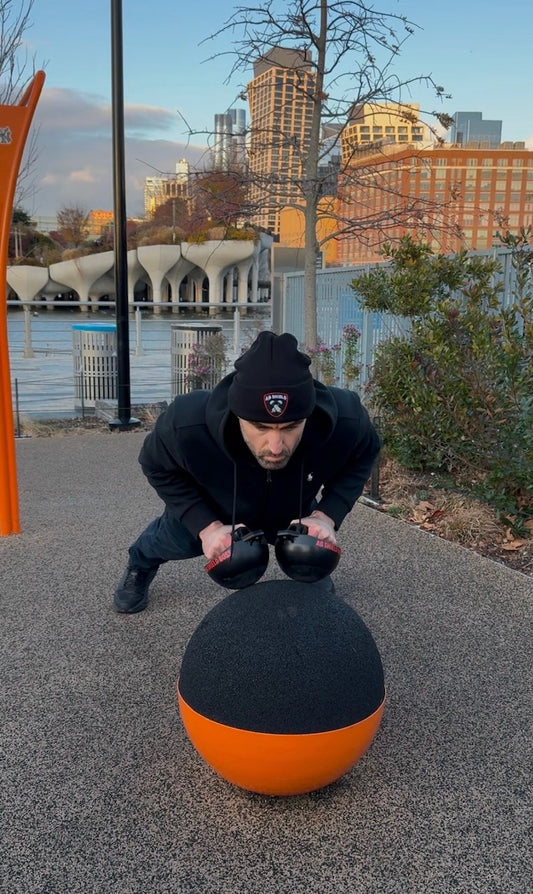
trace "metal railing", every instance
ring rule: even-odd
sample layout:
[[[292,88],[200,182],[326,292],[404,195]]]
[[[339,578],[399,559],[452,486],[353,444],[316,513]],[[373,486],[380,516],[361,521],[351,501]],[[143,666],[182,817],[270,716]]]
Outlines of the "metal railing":
[[[80,302],[31,302],[9,301],[8,323],[13,400],[21,414],[50,417],[74,415],[74,391],[71,332],[72,324],[82,319],[95,321],[113,318],[115,304],[111,302],[98,302],[97,311],[80,313]],[[227,344],[229,365],[261,329],[271,327],[271,303],[238,304],[184,303],[177,305],[139,302],[131,305],[130,330],[130,355],[132,402],[137,404],[171,400],[172,394],[171,343],[171,323],[204,321],[222,325]],[[318,335],[326,345],[341,344],[340,350],[335,353],[336,375],[339,384],[344,384],[342,371],[345,358],[345,345],[341,339],[343,327],[353,323],[360,331],[358,362],[361,374],[350,386],[364,393],[371,373],[376,346],[385,340],[409,332],[409,321],[404,318],[362,310],[350,285],[356,276],[371,269],[366,266],[317,270]],[[300,272],[283,276],[282,329],[294,333],[304,350],[304,277]],[[497,257],[503,270],[493,278],[503,284],[501,307],[509,306],[514,299],[516,274],[510,249],[497,249],[489,252],[471,252],[474,256]]]
[[[81,369],[75,369],[73,347],[73,326],[82,322],[101,323],[112,319],[112,305],[107,302],[103,313],[80,313],[78,302],[63,303],[60,311],[55,304],[43,310],[43,302],[32,302],[30,306],[22,307],[21,302],[11,302],[19,311],[9,310],[8,325],[13,406],[16,416],[49,419],[79,415],[75,408],[75,376],[84,374]],[[136,307],[130,318],[130,366],[132,401],[135,405],[168,402],[173,398],[172,349],[172,326],[178,323],[191,321],[194,326],[201,320],[221,327],[226,343],[227,356],[230,364],[262,328],[270,328],[270,306],[265,303],[218,314],[209,313],[199,314],[152,313],[152,305]],[[94,413],[94,407],[81,407],[82,414]],[[86,390],[77,382],[82,395]]]

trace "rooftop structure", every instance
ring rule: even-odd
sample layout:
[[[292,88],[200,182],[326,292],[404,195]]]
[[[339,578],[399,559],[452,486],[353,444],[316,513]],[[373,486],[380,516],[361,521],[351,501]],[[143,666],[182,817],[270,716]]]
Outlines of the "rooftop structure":
[[[483,120],[482,112],[472,111],[460,111],[453,114],[454,123],[450,129],[450,142],[464,146],[478,143],[480,148],[497,148],[501,142],[502,120]]]
[[[349,121],[342,133],[341,143],[342,149],[342,162],[348,165],[354,153],[361,148],[367,148],[371,145],[380,145],[384,143],[403,144],[422,143],[426,138],[426,128],[419,118],[419,105],[394,103],[374,104],[366,103],[352,108]]]

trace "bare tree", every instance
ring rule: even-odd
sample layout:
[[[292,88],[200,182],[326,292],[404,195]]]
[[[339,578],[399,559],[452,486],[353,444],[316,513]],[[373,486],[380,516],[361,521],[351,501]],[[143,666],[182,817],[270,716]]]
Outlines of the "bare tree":
[[[195,177],[192,189],[190,223],[192,230],[212,226],[225,228],[238,227],[240,221],[249,217],[249,211],[247,206],[245,178],[241,171],[227,172],[215,170],[204,172]]]
[[[399,14],[383,12],[368,3],[351,0],[264,0],[253,6],[239,6],[223,26],[208,39],[231,39],[231,48],[225,52],[232,58],[228,82],[241,72],[249,73],[257,63],[275,57],[281,47],[292,52],[286,69],[294,73],[294,90],[311,110],[304,139],[298,139],[272,122],[260,133],[252,126],[251,143],[256,154],[270,146],[298,157],[299,174],[283,180],[283,171],[273,179],[266,173],[257,175],[251,164],[251,181],[261,202],[298,208],[304,216],[305,339],[308,346],[317,345],[316,292],[316,259],[321,243],[317,234],[319,221],[323,213],[330,217],[335,206],[335,227],[322,237],[322,242],[356,231],[362,239],[370,232],[386,234],[392,223],[402,220],[439,224],[438,210],[400,193],[379,177],[379,147],[361,163],[361,147],[347,148],[342,136],[357,110],[369,105],[377,108],[391,102],[406,107],[412,87],[421,84],[434,90],[436,97],[442,98],[444,92],[429,74],[404,78],[395,73],[395,63],[417,26]],[[321,209],[332,175],[331,167],[324,163],[334,147],[342,145],[338,176],[346,202],[328,203],[327,213]],[[389,203],[370,202],[356,211],[348,199],[357,187],[371,181],[373,190],[389,192]],[[451,123],[447,116],[431,113],[447,127]],[[245,87],[239,98],[244,99],[247,92]],[[324,131],[329,133],[328,142],[324,141]]]
[[[7,105],[16,104],[36,69],[34,57],[29,56],[25,47],[24,36],[31,26],[31,12],[35,0],[0,0],[0,104]],[[15,200],[15,205],[20,206],[32,188],[31,174],[37,155],[37,129],[32,129],[25,148],[24,160],[19,172]]]
[[[64,207],[60,209],[57,215],[58,230],[52,234],[53,238],[61,245],[69,249],[76,249],[82,246],[88,234],[88,216],[85,210],[77,206],[71,207]]]
[[[0,104],[15,104],[27,82],[29,62],[28,56],[24,49],[23,36],[30,26],[30,15],[33,5],[33,0],[0,0]]]

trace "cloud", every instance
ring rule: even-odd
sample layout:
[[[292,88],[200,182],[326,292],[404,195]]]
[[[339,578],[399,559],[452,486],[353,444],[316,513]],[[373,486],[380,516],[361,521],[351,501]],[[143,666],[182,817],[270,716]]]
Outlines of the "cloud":
[[[93,137],[97,134],[109,134],[112,126],[112,105],[97,95],[81,92],[68,88],[52,88],[44,89],[38,105],[35,119],[42,130],[48,130],[58,133],[64,133],[67,139],[73,134],[86,134]],[[127,103],[124,107],[124,124],[126,133],[147,134],[157,131],[167,131],[177,124],[178,117],[176,113],[163,108]]]
[[[44,90],[35,114],[34,127],[37,134],[36,158],[32,170],[33,192],[26,195],[23,205],[34,216],[54,216],[61,207],[81,207],[87,210],[99,208],[111,210],[113,202],[113,162],[111,106],[99,96],[70,89],[56,87]],[[144,178],[162,173],[173,173],[178,159],[185,158],[194,166],[202,166],[208,156],[206,147],[188,143],[183,123],[177,114],[166,109],[140,105],[126,105],[124,109],[127,213],[132,216],[142,215]]]
[[[97,182],[97,178],[87,168],[85,169],[76,171],[72,171],[69,176],[69,180],[73,183],[93,183]]]

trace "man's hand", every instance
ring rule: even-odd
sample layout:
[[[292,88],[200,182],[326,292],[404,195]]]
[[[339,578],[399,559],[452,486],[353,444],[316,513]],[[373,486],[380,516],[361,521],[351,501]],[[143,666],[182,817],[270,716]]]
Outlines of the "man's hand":
[[[199,532],[199,537],[201,541],[203,552],[208,561],[219,555],[231,545],[231,536],[233,528],[232,525],[225,525],[219,521],[215,521]],[[240,523],[234,527],[243,527]]]
[[[335,544],[337,543],[335,531],[334,521],[324,513],[319,510],[314,510],[310,516],[300,519],[295,519],[291,523],[298,523],[299,521],[308,528],[308,533],[313,537]]]

